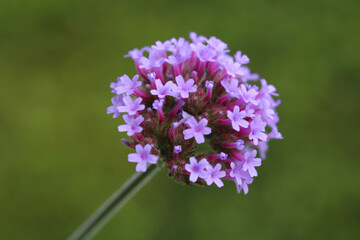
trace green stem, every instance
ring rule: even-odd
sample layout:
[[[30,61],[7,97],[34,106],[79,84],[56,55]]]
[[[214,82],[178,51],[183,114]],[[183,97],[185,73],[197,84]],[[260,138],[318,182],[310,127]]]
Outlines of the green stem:
[[[146,172],[140,173],[136,173],[120,188],[95,212],[66,240],[81,240],[90,239],[97,233],[101,230],[101,229],[130,198],[146,183],[158,172],[160,168],[156,165],[150,165]]]

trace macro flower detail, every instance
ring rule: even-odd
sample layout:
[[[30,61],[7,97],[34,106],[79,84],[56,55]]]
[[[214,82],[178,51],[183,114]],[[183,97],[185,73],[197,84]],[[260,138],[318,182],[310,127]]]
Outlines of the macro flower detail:
[[[144,129],[140,126],[139,126],[143,121],[144,120],[143,116],[139,116],[135,118],[129,115],[124,115],[123,118],[126,124],[124,125],[119,125],[118,127],[118,131],[121,132],[127,132],[127,136],[131,136],[142,131]]]
[[[113,118],[117,118],[121,113],[117,108],[124,105],[123,98],[123,94],[121,94],[113,97],[112,97],[111,101],[113,105],[108,107],[107,110],[107,114],[114,113]]]
[[[245,111],[241,111],[240,113],[240,109],[239,106],[235,106],[233,112],[229,111],[227,111],[227,115],[228,117],[231,121],[233,129],[237,131],[240,131],[240,126],[244,128],[247,128],[249,124],[246,120],[243,119],[247,116],[245,115],[247,115]]]
[[[174,84],[173,82],[166,82],[166,84],[164,84],[158,79],[155,80],[156,89],[154,89],[150,91],[152,95],[156,95],[161,99],[168,95],[172,95],[172,88]]]
[[[182,98],[188,98],[190,93],[196,92],[198,86],[194,85],[194,80],[192,79],[190,79],[185,82],[183,76],[180,75],[175,78],[177,84],[175,85],[173,85],[173,91],[180,94]]]
[[[132,95],[135,90],[135,89],[141,85],[141,82],[138,81],[139,77],[139,75],[135,75],[131,80],[126,74],[121,77],[119,77],[119,80],[117,84],[115,85],[113,85],[116,92],[118,94],[127,93],[125,94]]]
[[[238,84],[239,86],[239,81],[237,79],[233,78],[229,79],[223,79],[225,80],[221,81],[221,85],[225,88],[226,92],[232,97],[237,97],[239,94],[239,89]]]
[[[217,163],[215,167],[209,164],[206,167],[207,176],[205,179],[207,185],[212,185],[210,184],[215,183],[219,188],[223,186],[224,186],[223,182],[219,179],[225,177],[226,175],[225,171],[221,171],[221,167],[222,167],[220,163]]]
[[[198,122],[196,120],[194,117],[190,117],[186,122],[190,128],[183,131],[185,141],[186,140],[187,140],[194,137],[195,139],[198,144],[206,142],[205,141],[204,135],[207,135],[211,133],[211,128],[207,127],[206,126],[208,122],[208,120],[204,118]]]
[[[151,154],[151,151],[152,147],[148,144],[147,143],[144,147],[139,144],[135,146],[136,152],[137,153],[130,153],[128,156],[128,161],[131,162],[137,162],[136,171],[141,172],[145,172],[147,168],[147,163],[154,164],[156,164],[158,159],[158,156]]]
[[[281,103],[276,88],[256,73],[252,73],[248,65],[250,61],[249,57],[241,51],[236,51],[231,55],[227,44],[216,37],[208,38],[192,32],[189,41],[181,37],[163,41],[157,41],[152,45],[129,51],[125,57],[131,58],[134,62],[137,73],[133,76],[123,75],[110,85],[111,91],[114,95],[111,99],[112,104],[106,112],[116,118],[123,113],[124,124],[118,126],[118,132],[126,132],[130,139],[121,142],[137,152],[128,155],[128,161],[136,163],[136,172],[144,172],[151,163],[165,168],[169,177],[182,184],[199,186],[214,185],[220,188],[226,182],[233,182],[238,192],[248,193],[250,185],[258,174],[257,169],[265,158],[269,147],[268,142],[272,139],[282,139],[283,137],[278,128],[279,118],[277,108]]]
[[[265,141],[267,140],[267,136],[264,132],[265,130],[266,122],[262,121],[260,115],[257,115],[250,124],[251,131],[249,135],[249,139],[252,140],[255,145],[259,145],[258,144],[259,139],[263,141]]]
[[[198,162],[197,161],[195,157],[190,157],[189,162],[190,160],[190,164],[186,164],[185,167],[186,170],[190,173],[190,177],[189,178],[191,182],[196,182],[200,176],[201,179],[202,178],[207,178],[208,173],[205,170],[206,166],[207,168],[209,164],[206,158],[202,159]]]
[[[255,168],[261,165],[261,159],[259,158],[255,158],[257,154],[257,151],[255,150],[250,151],[245,151],[244,156],[243,170],[246,171],[248,171],[251,177],[257,176],[257,172]]]
[[[134,115],[138,113],[137,112],[145,109],[145,105],[140,104],[142,100],[141,98],[138,98],[134,100],[129,96],[127,96],[123,98],[123,100],[124,106],[118,106],[117,108],[119,112],[126,112],[130,115]]]

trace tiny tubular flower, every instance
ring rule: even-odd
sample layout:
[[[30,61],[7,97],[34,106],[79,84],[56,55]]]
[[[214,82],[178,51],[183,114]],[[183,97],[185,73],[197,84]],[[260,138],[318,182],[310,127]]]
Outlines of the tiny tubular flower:
[[[240,111],[240,110],[239,106],[235,106],[233,112],[232,112],[228,110],[227,113],[228,118],[231,120],[232,126],[234,130],[239,131],[240,131],[240,126],[244,128],[247,128],[249,124],[249,122],[243,119],[246,117],[246,112],[244,111]]]
[[[144,129],[140,126],[139,125],[143,122],[144,118],[143,116],[139,116],[134,119],[132,116],[128,115],[124,115],[123,118],[126,124],[124,125],[119,125],[118,127],[118,131],[121,132],[127,132],[127,135],[130,136],[134,135],[135,133],[139,133]]]
[[[119,94],[125,93],[129,95],[133,94],[133,93],[137,87],[141,86],[141,82],[138,82],[139,76],[140,75],[136,75],[131,79],[127,76],[129,75],[124,74],[121,78],[120,76],[120,80],[118,84],[115,88],[116,93]]]
[[[255,150],[250,151],[245,151],[244,156],[243,170],[246,171],[248,171],[251,177],[254,177],[258,175],[256,170],[255,167],[257,167],[261,165],[261,159],[259,158],[255,158],[257,154],[257,151]]]
[[[113,105],[107,108],[107,114],[109,114],[114,113],[113,118],[117,118],[120,114],[122,112],[118,111],[118,109],[119,106],[123,106],[124,105],[123,98],[123,94],[119,94],[121,95],[117,95],[112,98],[111,101],[113,104]]]
[[[217,163],[215,167],[209,164],[206,167],[206,171],[207,175],[205,179],[207,185],[212,185],[210,184],[214,183],[220,188],[224,186],[223,182],[219,179],[225,177],[226,175],[225,171],[221,171],[221,167],[222,167],[220,163]]]
[[[187,98],[189,97],[189,93],[192,93],[197,91],[197,87],[198,86],[194,85],[194,80],[192,79],[188,79],[185,83],[183,76],[180,75],[175,78],[177,84],[174,84],[172,90],[174,91],[172,92],[178,93],[180,94],[182,98]]]
[[[267,140],[267,136],[264,132],[265,130],[266,122],[262,121],[261,116],[259,115],[257,115],[250,124],[251,131],[249,135],[249,139],[253,141],[255,145],[258,145],[258,140],[266,141]]]
[[[145,105],[141,104],[142,98],[138,98],[134,100],[129,96],[127,96],[123,98],[124,106],[118,106],[117,108],[119,112],[127,112],[130,116],[137,114],[137,112],[145,109]]]
[[[198,122],[196,120],[194,117],[191,117],[185,122],[189,125],[190,129],[187,129],[183,131],[185,141],[186,140],[187,140],[194,137],[196,141],[198,144],[206,142],[205,141],[204,135],[207,135],[211,133],[211,128],[207,127],[206,126],[208,122],[208,120],[204,118]]]
[[[168,95],[170,96],[172,95],[172,91],[171,91],[174,84],[174,83],[170,81],[165,84],[161,84],[163,83],[158,79],[155,80],[156,89],[151,90],[150,92],[152,95],[156,95],[160,98],[166,98],[164,97]]]
[[[186,164],[185,167],[185,168],[190,174],[190,181],[192,182],[196,182],[200,176],[200,178],[205,178],[207,177],[207,173],[205,170],[205,169],[209,164],[206,158],[201,159],[198,163],[195,157],[190,157],[189,162],[190,160],[190,164]]]
[[[236,62],[237,62],[242,65],[243,64],[248,64],[250,61],[247,55],[244,54],[242,55],[241,51],[237,51],[235,55],[235,58]]]
[[[145,172],[147,168],[147,163],[154,164],[156,164],[159,157],[149,153],[151,153],[151,151],[152,147],[148,144],[146,144],[143,148],[143,146],[139,144],[135,146],[136,152],[137,153],[130,153],[128,156],[128,161],[131,162],[135,162],[137,163],[136,170],[138,172]]]
[[[238,97],[239,95],[239,81],[237,79],[233,78],[229,79],[223,79],[225,80],[221,81],[221,85],[224,87],[228,94],[232,97]]]
[[[241,96],[246,103],[250,102],[251,103],[254,105],[258,105],[258,101],[255,99],[258,94],[257,90],[257,87],[251,87],[248,91],[244,84],[243,83],[240,87],[240,88],[239,92]]]

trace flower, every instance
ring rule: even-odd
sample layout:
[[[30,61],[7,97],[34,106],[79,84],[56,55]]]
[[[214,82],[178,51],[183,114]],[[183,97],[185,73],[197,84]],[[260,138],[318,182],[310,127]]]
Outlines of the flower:
[[[249,135],[249,139],[252,140],[255,145],[258,145],[258,139],[265,141],[267,140],[267,136],[264,132],[265,130],[266,122],[262,121],[261,116],[259,115],[257,115],[253,121],[250,124],[251,131]]]
[[[196,54],[200,61],[204,62],[208,61],[212,62],[216,60],[214,58],[216,55],[216,50],[209,46],[206,46],[201,43],[196,43],[198,44],[192,44],[190,45],[193,50]]]
[[[132,78],[125,74],[109,85],[114,95],[111,100],[112,104],[106,111],[115,118],[123,113],[124,124],[118,126],[118,132],[126,132],[130,139],[120,141],[137,152],[128,155],[129,162],[137,162],[135,171],[146,171],[147,164],[154,164],[160,162],[167,172],[169,177],[180,183],[188,185],[215,185],[220,188],[227,181],[234,182],[238,192],[248,193],[248,186],[258,174],[257,169],[266,155],[269,140],[283,138],[278,128],[279,116],[276,110],[280,103],[275,87],[259,77],[258,73],[252,73],[248,65],[251,59],[240,51],[236,51],[234,55],[230,55],[227,43],[213,36],[207,38],[192,32],[189,41],[181,37],[163,41],[156,41],[153,45],[129,51],[125,57],[130,57],[134,62],[137,72]]]
[[[156,164],[159,157],[149,153],[151,153],[151,151],[152,147],[148,144],[146,144],[143,148],[143,146],[139,144],[135,146],[136,152],[137,153],[130,153],[128,156],[128,161],[131,162],[137,162],[136,171],[141,172],[145,172],[147,168],[147,163]]]
[[[235,145],[238,150],[243,150],[245,148],[244,143],[245,142],[241,139],[240,139],[236,141],[235,144]]]
[[[165,84],[161,84],[163,83],[158,79],[155,80],[156,89],[151,90],[150,92],[152,95],[156,95],[160,98],[165,98],[165,96],[170,95],[170,96],[172,95],[172,91],[171,91],[174,84],[174,83],[170,81]]]
[[[219,188],[223,186],[224,186],[223,182],[219,179],[225,177],[226,175],[225,171],[221,171],[221,167],[222,167],[220,163],[219,163],[214,167],[209,164],[206,167],[207,176],[205,179],[207,185],[212,185],[210,184],[215,183]]]
[[[241,96],[246,103],[252,103],[253,105],[257,105],[258,103],[258,101],[256,99],[257,94],[258,96],[257,87],[255,86],[251,87],[248,91],[247,88],[243,83],[240,87],[241,88],[239,92]]]
[[[247,55],[242,55],[241,51],[237,51],[235,55],[235,59],[237,63],[238,62],[240,64],[247,64],[251,61],[250,60]]]
[[[125,93],[129,95],[133,94],[133,93],[137,87],[141,86],[141,82],[138,82],[139,76],[140,75],[135,75],[131,80],[126,74],[121,77],[120,76],[120,80],[115,88],[116,93],[119,94]]]
[[[225,80],[221,81],[221,85],[224,87],[228,94],[232,97],[237,97],[239,94],[239,87],[238,89],[239,81],[237,79],[233,78],[229,79],[223,79]]]
[[[114,113],[113,118],[117,118],[120,114],[121,113],[118,109],[119,106],[123,106],[124,105],[123,98],[123,94],[119,94],[121,95],[114,96],[111,100],[111,101],[113,104],[113,105],[107,108],[107,114]]]
[[[246,171],[248,171],[251,177],[257,176],[258,175],[256,169],[254,168],[261,165],[261,159],[259,158],[255,158],[257,154],[257,151],[255,150],[250,151],[245,151],[244,156],[243,170]]]
[[[190,129],[187,129],[183,131],[185,141],[186,140],[187,140],[193,137],[194,137],[196,141],[198,144],[206,142],[205,141],[204,135],[207,135],[211,133],[211,128],[207,127],[206,126],[208,122],[208,120],[204,118],[205,119],[200,120],[198,123],[194,117],[191,117],[185,122],[189,125]]]
[[[130,115],[134,115],[138,113],[137,112],[145,109],[145,105],[141,104],[142,98],[138,98],[134,100],[129,96],[127,96],[123,98],[124,106],[118,106],[117,109],[120,112],[126,112]]]
[[[248,193],[248,184],[250,184],[253,182],[253,178],[250,176],[249,172],[243,170],[243,164],[239,163],[236,163],[236,165],[233,161],[230,165],[231,169],[230,174],[231,177],[235,178],[235,185],[236,183],[238,193],[240,193],[242,189],[243,190],[245,195]]]
[[[160,100],[155,100],[153,104],[152,105],[155,110],[159,110],[162,109],[164,101],[164,99],[158,99]]]
[[[139,116],[134,119],[132,116],[128,115],[124,115],[123,118],[126,124],[124,125],[120,125],[118,126],[118,130],[119,132],[123,132],[127,131],[127,135],[130,136],[131,136],[142,131],[144,129],[140,126],[139,125],[143,122],[144,118],[143,116]]]
[[[196,92],[197,88],[196,84],[194,87],[194,80],[192,79],[190,79],[185,82],[183,76],[180,75],[175,78],[177,84],[175,85],[174,83],[172,90],[174,91],[172,92],[178,93],[180,94],[182,98],[188,98],[190,93]]]
[[[233,112],[229,111],[227,111],[227,115],[228,117],[231,121],[233,129],[237,131],[240,131],[240,127],[238,126],[244,127],[242,128],[247,128],[249,124],[246,120],[243,119],[247,116],[245,115],[247,115],[245,111],[241,111],[240,113],[240,109],[239,106],[235,106]]]
[[[202,178],[207,178],[207,173],[205,170],[206,166],[207,168],[209,164],[206,158],[201,159],[198,163],[195,157],[190,157],[189,162],[190,160],[190,164],[186,164],[185,167],[185,168],[189,173],[190,171],[190,176],[189,178],[191,182],[196,182],[200,176],[201,179]]]

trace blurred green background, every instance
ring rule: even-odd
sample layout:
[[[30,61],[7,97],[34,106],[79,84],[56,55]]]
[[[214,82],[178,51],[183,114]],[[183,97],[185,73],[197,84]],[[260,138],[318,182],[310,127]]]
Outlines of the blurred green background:
[[[236,194],[235,186],[229,182],[221,190],[215,187],[201,188],[184,187],[173,182],[162,172],[134,197],[94,239],[360,239],[360,183],[359,179],[360,67],[359,0],[331,1],[282,1],[278,0],[226,1],[179,1],[51,0],[5,1],[0,4],[0,239],[10,240],[25,239],[33,240],[64,239],[74,230],[111,194],[134,173],[135,165],[127,162],[127,154],[132,151],[119,142],[125,135],[117,132],[118,120],[105,113],[111,97],[109,84],[122,74],[136,74],[131,59],[122,59],[128,50],[176,37],[187,37],[191,30],[208,37],[215,36],[226,42],[232,51],[241,50],[251,58],[250,67],[277,87],[283,104],[278,109],[281,120],[278,127],[286,139],[271,141],[268,157],[261,168],[247,196]]]

